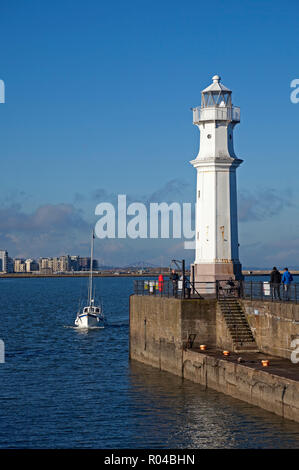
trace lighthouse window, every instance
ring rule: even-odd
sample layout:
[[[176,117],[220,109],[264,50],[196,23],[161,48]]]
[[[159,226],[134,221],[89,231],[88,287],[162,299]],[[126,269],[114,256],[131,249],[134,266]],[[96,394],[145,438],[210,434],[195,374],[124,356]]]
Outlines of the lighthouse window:
[[[208,134],[207,137],[209,139],[212,137],[211,134]]]

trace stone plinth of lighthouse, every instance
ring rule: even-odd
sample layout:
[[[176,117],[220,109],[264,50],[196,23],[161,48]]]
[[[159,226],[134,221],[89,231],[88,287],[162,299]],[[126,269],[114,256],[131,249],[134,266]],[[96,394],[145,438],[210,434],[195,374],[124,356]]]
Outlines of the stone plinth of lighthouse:
[[[214,75],[212,84],[201,92],[201,106],[193,108],[193,123],[200,129],[200,148],[197,157],[190,162],[197,170],[196,217],[196,254],[194,264],[192,268],[192,277],[194,281],[203,282],[212,282],[231,278],[236,279],[242,279],[242,272],[239,257],[236,174],[236,170],[243,161],[235,156],[233,144],[233,133],[235,125],[240,122],[240,108],[232,105],[232,92],[221,83],[219,75]]]

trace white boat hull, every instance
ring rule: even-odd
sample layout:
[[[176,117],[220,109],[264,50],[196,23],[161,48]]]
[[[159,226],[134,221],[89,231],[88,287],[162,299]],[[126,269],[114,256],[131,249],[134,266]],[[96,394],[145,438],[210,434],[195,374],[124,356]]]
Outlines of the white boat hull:
[[[75,321],[76,326],[80,328],[93,328],[95,327],[100,328],[104,328],[104,322],[103,317],[96,315],[88,313],[83,313],[78,315]]]
[[[91,246],[90,269],[89,285],[88,298],[88,305],[83,308],[83,310],[79,310],[77,314],[75,321],[75,325],[80,328],[104,328],[104,317],[101,306],[95,305],[93,295],[93,251],[94,231],[92,231]]]

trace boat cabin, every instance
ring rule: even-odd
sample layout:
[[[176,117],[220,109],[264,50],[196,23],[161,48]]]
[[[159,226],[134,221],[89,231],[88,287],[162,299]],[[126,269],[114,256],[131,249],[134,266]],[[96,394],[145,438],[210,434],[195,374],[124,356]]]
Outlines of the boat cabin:
[[[100,313],[100,308],[98,307],[85,307],[83,311],[83,313]]]

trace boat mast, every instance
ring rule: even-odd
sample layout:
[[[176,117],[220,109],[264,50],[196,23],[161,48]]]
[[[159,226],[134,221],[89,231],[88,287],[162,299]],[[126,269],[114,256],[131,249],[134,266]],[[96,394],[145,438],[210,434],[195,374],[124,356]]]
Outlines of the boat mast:
[[[93,281],[93,253],[94,235],[94,231],[92,231],[91,250],[90,265],[90,269],[89,288],[89,305],[91,305],[92,297],[93,293],[93,289],[92,285]]]

